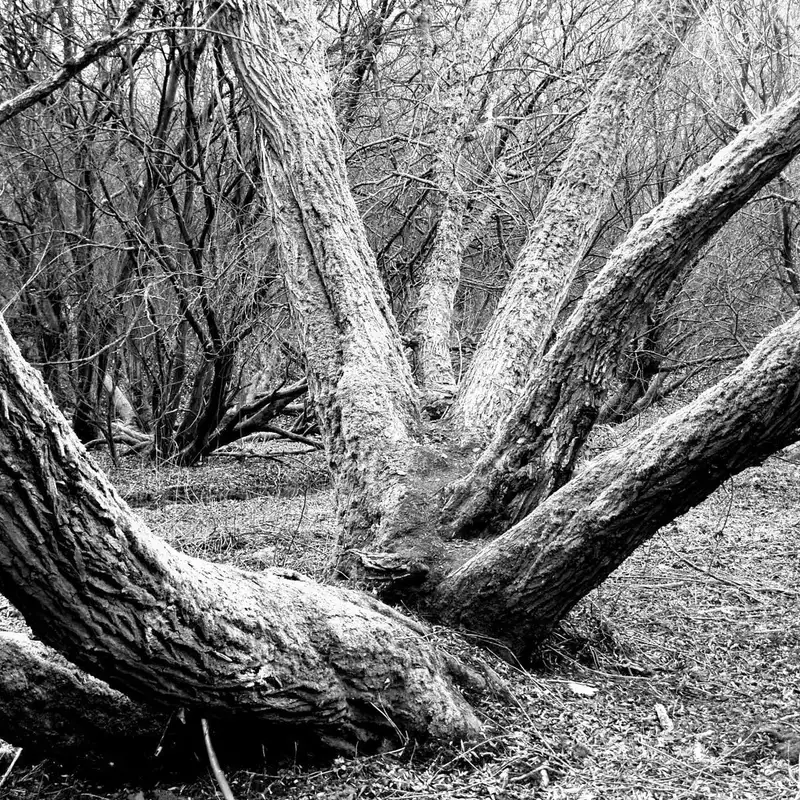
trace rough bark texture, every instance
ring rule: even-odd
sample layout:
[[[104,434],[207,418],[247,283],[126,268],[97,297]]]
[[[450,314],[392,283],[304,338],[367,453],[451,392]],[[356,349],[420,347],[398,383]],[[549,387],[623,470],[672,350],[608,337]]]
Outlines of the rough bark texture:
[[[372,536],[384,518],[390,519],[405,495],[404,485],[420,439],[418,398],[402,348],[401,340],[349,185],[335,123],[328,82],[321,61],[314,11],[310,3],[291,0],[278,4],[241,1],[214,6],[213,25],[220,31],[243,88],[256,113],[264,137],[271,202],[293,309],[306,356],[310,387],[321,421],[326,447],[337,484],[339,508],[346,531],[346,548],[357,548]]]
[[[447,676],[464,673],[452,659],[436,653],[426,642],[420,626],[364,594],[320,586],[290,571],[246,572],[185,557],[148,532],[90,460],[34,370],[25,364],[4,323],[0,325],[0,591],[21,611],[36,635],[82,668],[132,697],[161,708],[183,707],[211,717],[239,717],[316,732],[320,740],[344,747],[373,745],[399,731],[420,739],[471,737],[480,729],[476,718]]]
[[[495,314],[483,337],[458,394],[451,414],[457,425],[480,439],[487,440],[521,394],[565,294],[601,220],[619,172],[643,100],[652,95],[678,44],[685,38],[708,3],[695,0],[654,0],[646,4],[625,46],[620,50],[596,89],[558,177],[531,229],[531,234],[521,252]]]
[[[599,584],[637,548],[664,525],[704,499],[726,479],[797,439],[800,429],[800,313],[766,338],[734,373],[686,407],[648,429],[628,443],[596,459],[538,509],[467,562],[440,586],[435,602],[443,619],[502,641],[518,656],[526,656],[578,600]]]
[[[731,216],[784,168],[800,150],[800,92],[749,127],[680,185],[654,210],[641,218],[589,288],[528,382],[522,397],[470,474],[452,487],[445,511],[445,522],[458,534],[496,533],[523,518],[542,500],[569,480],[577,457],[616,376],[622,354],[668,287]]]
[[[439,179],[439,185],[442,196],[440,216],[432,250],[424,265],[418,300],[415,310],[415,326],[413,334],[416,347],[417,377],[424,394],[426,407],[437,417],[446,403],[456,393],[456,380],[450,352],[451,332],[455,300],[460,280],[462,251],[461,242],[465,204],[463,193],[456,177],[456,160],[445,167],[440,157],[439,167],[450,171],[449,179]]]
[[[476,123],[470,114],[479,104],[468,76],[478,70],[477,62],[482,55],[475,45],[489,27],[496,5],[485,0],[466,3],[456,22],[454,45],[445,75],[433,80],[433,46],[428,25],[417,23],[420,57],[420,72],[428,87],[432,133],[432,180],[437,187],[436,198],[439,216],[430,253],[423,263],[412,334],[416,347],[416,376],[423,391],[427,411],[434,417],[440,416],[455,394],[457,383],[450,350],[454,306],[461,275],[461,263],[464,251],[463,232],[467,201],[459,173],[465,142],[477,134],[476,127],[488,127]]]
[[[150,766],[169,725],[170,715],[138,704],[60,658],[43,645],[21,634],[0,633],[0,737],[32,754],[75,765],[81,763],[100,768],[132,768],[145,769]]]

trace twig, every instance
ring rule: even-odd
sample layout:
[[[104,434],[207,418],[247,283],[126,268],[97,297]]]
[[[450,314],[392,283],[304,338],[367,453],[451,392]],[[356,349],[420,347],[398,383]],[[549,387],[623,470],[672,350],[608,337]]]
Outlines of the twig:
[[[324,448],[321,442],[299,434],[297,434],[274,425],[264,425],[264,430],[270,432],[278,434],[284,438],[306,444],[318,450]]]
[[[215,779],[225,800],[235,800],[227,780],[220,766],[211,742],[209,727],[206,719],[201,717],[201,723],[204,740],[211,769]]]
[[[36,83],[17,95],[0,103],[0,125],[38,102],[45,99],[68,82],[71,78],[115,48],[131,34],[133,24],[145,6],[145,0],[134,0],[127,8],[117,24],[107,35],[91,40],[72,58],[68,58],[57,71]]]
[[[17,748],[13,758],[9,766],[3,775],[0,779],[0,787],[1,789],[13,769],[22,752],[22,747]]]
[[[682,563],[694,570],[711,578],[716,581],[744,591],[747,594],[754,600],[762,599],[755,594],[757,592],[773,592],[785,594],[792,596],[799,596],[800,592],[780,586],[749,586],[722,576],[705,568],[698,566],[680,554],[665,541],[666,545],[679,560]]]

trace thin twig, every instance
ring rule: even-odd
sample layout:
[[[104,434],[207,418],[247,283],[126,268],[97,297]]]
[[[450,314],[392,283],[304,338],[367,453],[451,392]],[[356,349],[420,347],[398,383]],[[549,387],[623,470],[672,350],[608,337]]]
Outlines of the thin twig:
[[[323,447],[322,442],[299,434],[297,434],[274,425],[264,425],[264,430],[268,432],[276,433],[282,437],[290,440],[299,442],[308,445],[317,449],[322,449]]]
[[[14,756],[9,766],[3,775],[0,779],[0,787],[1,789],[14,767],[22,752],[22,747],[17,748]]]
[[[220,766],[211,742],[209,727],[206,719],[202,717],[201,722],[202,730],[210,766],[215,779],[225,800],[235,800],[227,780]]]
[[[745,592],[754,600],[761,600],[755,593],[760,592],[768,593],[773,592],[795,596],[800,595],[800,592],[780,586],[748,585],[723,576],[696,564],[678,553],[672,546],[665,542],[666,545],[679,560],[688,567],[700,573],[705,575],[718,582],[738,589]]]

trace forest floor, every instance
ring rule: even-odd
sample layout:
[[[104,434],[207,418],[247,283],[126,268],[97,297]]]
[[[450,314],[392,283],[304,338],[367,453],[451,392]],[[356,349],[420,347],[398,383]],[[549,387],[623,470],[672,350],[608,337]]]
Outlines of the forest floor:
[[[437,798],[534,798],[589,800],[670,798],[800,799],[800,766],[775,749],[765,729],[770,727],[800,738],[800,466],[788,458],[774,457],[728,482],[704,503],[663,530],[577,608],[529,672],[502,662],[451,631],[436,629],[442,644],[470,661],[482,660],[507,682],[514,701],[486,698],[477,707],[485,722],[484,741],[434,758],[398,752],[335,762],[313,768],[290,764],[228,773],[236,800],[279,797],[335,800]],[[321,578],[336,538],[332,501],[320,456],[292,454],[284,445],[281,456],[215,457],[196,469],[160,469],[129,460],[109,473],[119,488],[137,507],[150,526],[176,547],[197,556],[254,569],[285,565]],[[30,800],[204,800],[220,796],[211,776],[204,774],[190,784],[103,786],[77,778],[55,764],[25,764],[22,758],[5,778],[0,797]],[[14,610],[0,604],[0,628],[21,628]],[[0,753],[0,777],[10,764],[10,749]]]

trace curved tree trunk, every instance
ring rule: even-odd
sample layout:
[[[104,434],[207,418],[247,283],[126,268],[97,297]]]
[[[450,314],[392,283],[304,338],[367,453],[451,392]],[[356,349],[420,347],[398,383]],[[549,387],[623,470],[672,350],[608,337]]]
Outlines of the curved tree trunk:
[[[459,391],[451,415],[457,427],[482,440],[487,440],[521,395],[579,265],[594,236],[610,198],[644,99],[651,96],[680,42],[686,37],[709,2],[693,0],[652,0],[645,5],[626,45],[622,48],[596,88],[559,175],[532,227],[531,234],[520,254],[496,312],[483,337]]]
[[[613,383],[627,344],[635,336],[673,281],[677,279],[719,229],[800,151],[800,92],[748,127],[665,198],[654,210],[640,218],[589,288],[527,384],[524,394],[470,474],[453,486],[444,512],[446,524],[459,535],[496,533],[525,517],[537,504],[569,480],[577,458]]]
[[[4,323],[0,322],[0,565],[0,590],[23,614],[36,635],[80,667],[136,699],[167,709],[182,707],[210,717],[242,716],[267,724],[314,731],[320,740],[343,747],[371,746],[402,731],[415,738],[454,739],[475,736],[480,724],[447,676],[464,674],[455,662],[431,649],[420,626],[364,594],[320,586],[290,571],[245,572],[183,556],[149,533],[91,461],[49,396],[38,374],[25,364]]]
[[[519,658],[528,655],[579,600],[599,584],[637,548],[666,524],[704,499],[729,477],[764,460],[769,454],[797,440],[800,426],[800,312],[765,339],[733,374],[703,394],[689,406],[664,419],[625,444],[592,461],[578,476],[505,534],[492,541],[441,584],[433,601],[439,615],[445,620],[504,642]]]

